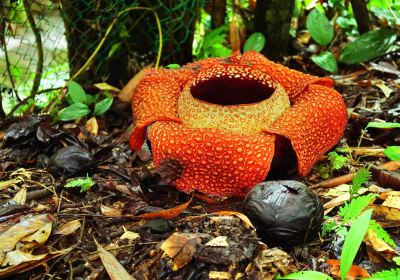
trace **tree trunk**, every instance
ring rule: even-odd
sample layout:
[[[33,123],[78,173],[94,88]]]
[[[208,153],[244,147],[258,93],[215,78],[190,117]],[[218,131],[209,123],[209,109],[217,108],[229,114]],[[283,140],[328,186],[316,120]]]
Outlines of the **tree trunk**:
[[[369,16],[367,8],[367,4],[365,0],[351,0],[351,3],[356,21],[358,26],[358,30],[361,34],[365,33],[369,31]]]
[[[254,24],[254,30],[263,33],[266,39],[266,45],[263,51],[264,55],[273,60],[280,60],[286,52],[290,36],[289,32],[294,5],[294,0],[258,0],[256,6]]]
[[[226,0],[213,0],[212,9],[212,28],[214,29],[224,24],[225,23],[226,11]]]

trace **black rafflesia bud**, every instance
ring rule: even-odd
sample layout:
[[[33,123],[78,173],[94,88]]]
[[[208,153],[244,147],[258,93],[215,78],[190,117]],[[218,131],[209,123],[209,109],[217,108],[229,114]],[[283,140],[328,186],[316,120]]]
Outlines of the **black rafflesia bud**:
[[[313,192],[308,189],[306,185],[298,181],[286,180],[280,181],[266,181],[255,186],[247,195],[244,202],[244,213],[248,216],[255,226],[259,236],[265,243],[279,246],[287,248],[302,244],[315,238],[320,230],[323,219],[323,206],[321,202]]]

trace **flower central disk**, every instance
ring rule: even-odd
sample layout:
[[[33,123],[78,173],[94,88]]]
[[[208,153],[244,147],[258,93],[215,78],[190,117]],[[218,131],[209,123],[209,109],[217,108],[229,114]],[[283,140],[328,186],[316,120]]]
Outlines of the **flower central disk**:
[[[183,123],[186,127],[199,128],[212,128],[231,131],[244,134],[261,133],[262,129],[273,123],[283,112],[290,108],[290,102],[287,94],[281,86],[273,81],[268,75],[260,71],[247,66],[231,65],[219,65],[198,73],[198,77],[191,83],[186,86],[180,96],[178,102],[178,114]]]

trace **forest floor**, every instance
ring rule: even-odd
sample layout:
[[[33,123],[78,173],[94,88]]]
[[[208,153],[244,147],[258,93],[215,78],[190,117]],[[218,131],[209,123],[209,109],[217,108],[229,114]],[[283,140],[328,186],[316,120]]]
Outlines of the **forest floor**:
[[[338,261],[344,240],[333,231],[306,244],[285,250],[265,244],[242,211],[242,200],[238,198],[210,199],[198,194],[186,194],[164,184],[156,172],[148,148],[134,154],[127,145],[132,122],[130,104],[121,102],[115,97],[113,107],[101,118],[93,118],[84,123],[53,123],[48,115],[31,115],[3,120],[0,127],[0,235],[0,279],[107,279],[107,271],[119,279],[127,279],[126,271],[135,279],[272,279],[277,275],[303,270],[317,270],[339,278]],[[283,178],[303,181],[315,192],[324,204],[325,213],[332,220],[339,220],[338,208],[348,200],[352,174],[357,168],[372,166],[372,178],[359,192],[377,194],[377,198],[370,207],[374,209],[373,219],[388,231],[396,246],[366,237],[347,279],[366,277],[376,272],[394,267],[391,260],[400,253],[400,174],[383,170],[380,165],[392,171],[399,168],[400,162],[390,162],[383,152],[387,146],[400,146],[400,129],[365,128],[369,122],[400,122],[400,72],[396,66],[400,64],[399,52],[386,55],[366,64],[341,69],[340,75],[334,75],[335,87],[343,96],[348,109],[349,121],[345,134],[338,147],[346,147],[350,154],[341,151],[348,163],[337,170],[332,169],[328,157],[324,156],[305,179],[293,173],[287,174]],[[324,75],[308,62],[294,56],[289,66],[314,74]],[[88,187],[87,191],[81,192],[81,186]]]

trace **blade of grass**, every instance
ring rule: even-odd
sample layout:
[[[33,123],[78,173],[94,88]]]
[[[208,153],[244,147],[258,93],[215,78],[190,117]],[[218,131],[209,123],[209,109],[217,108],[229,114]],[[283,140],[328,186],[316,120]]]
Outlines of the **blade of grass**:
[[[352,264],[368,228],[373,210],[371,209],[366,211],[354,221],[348,233],[344,243],[341,255],[340,268],[340,275],[342,280],[344,280]]]

